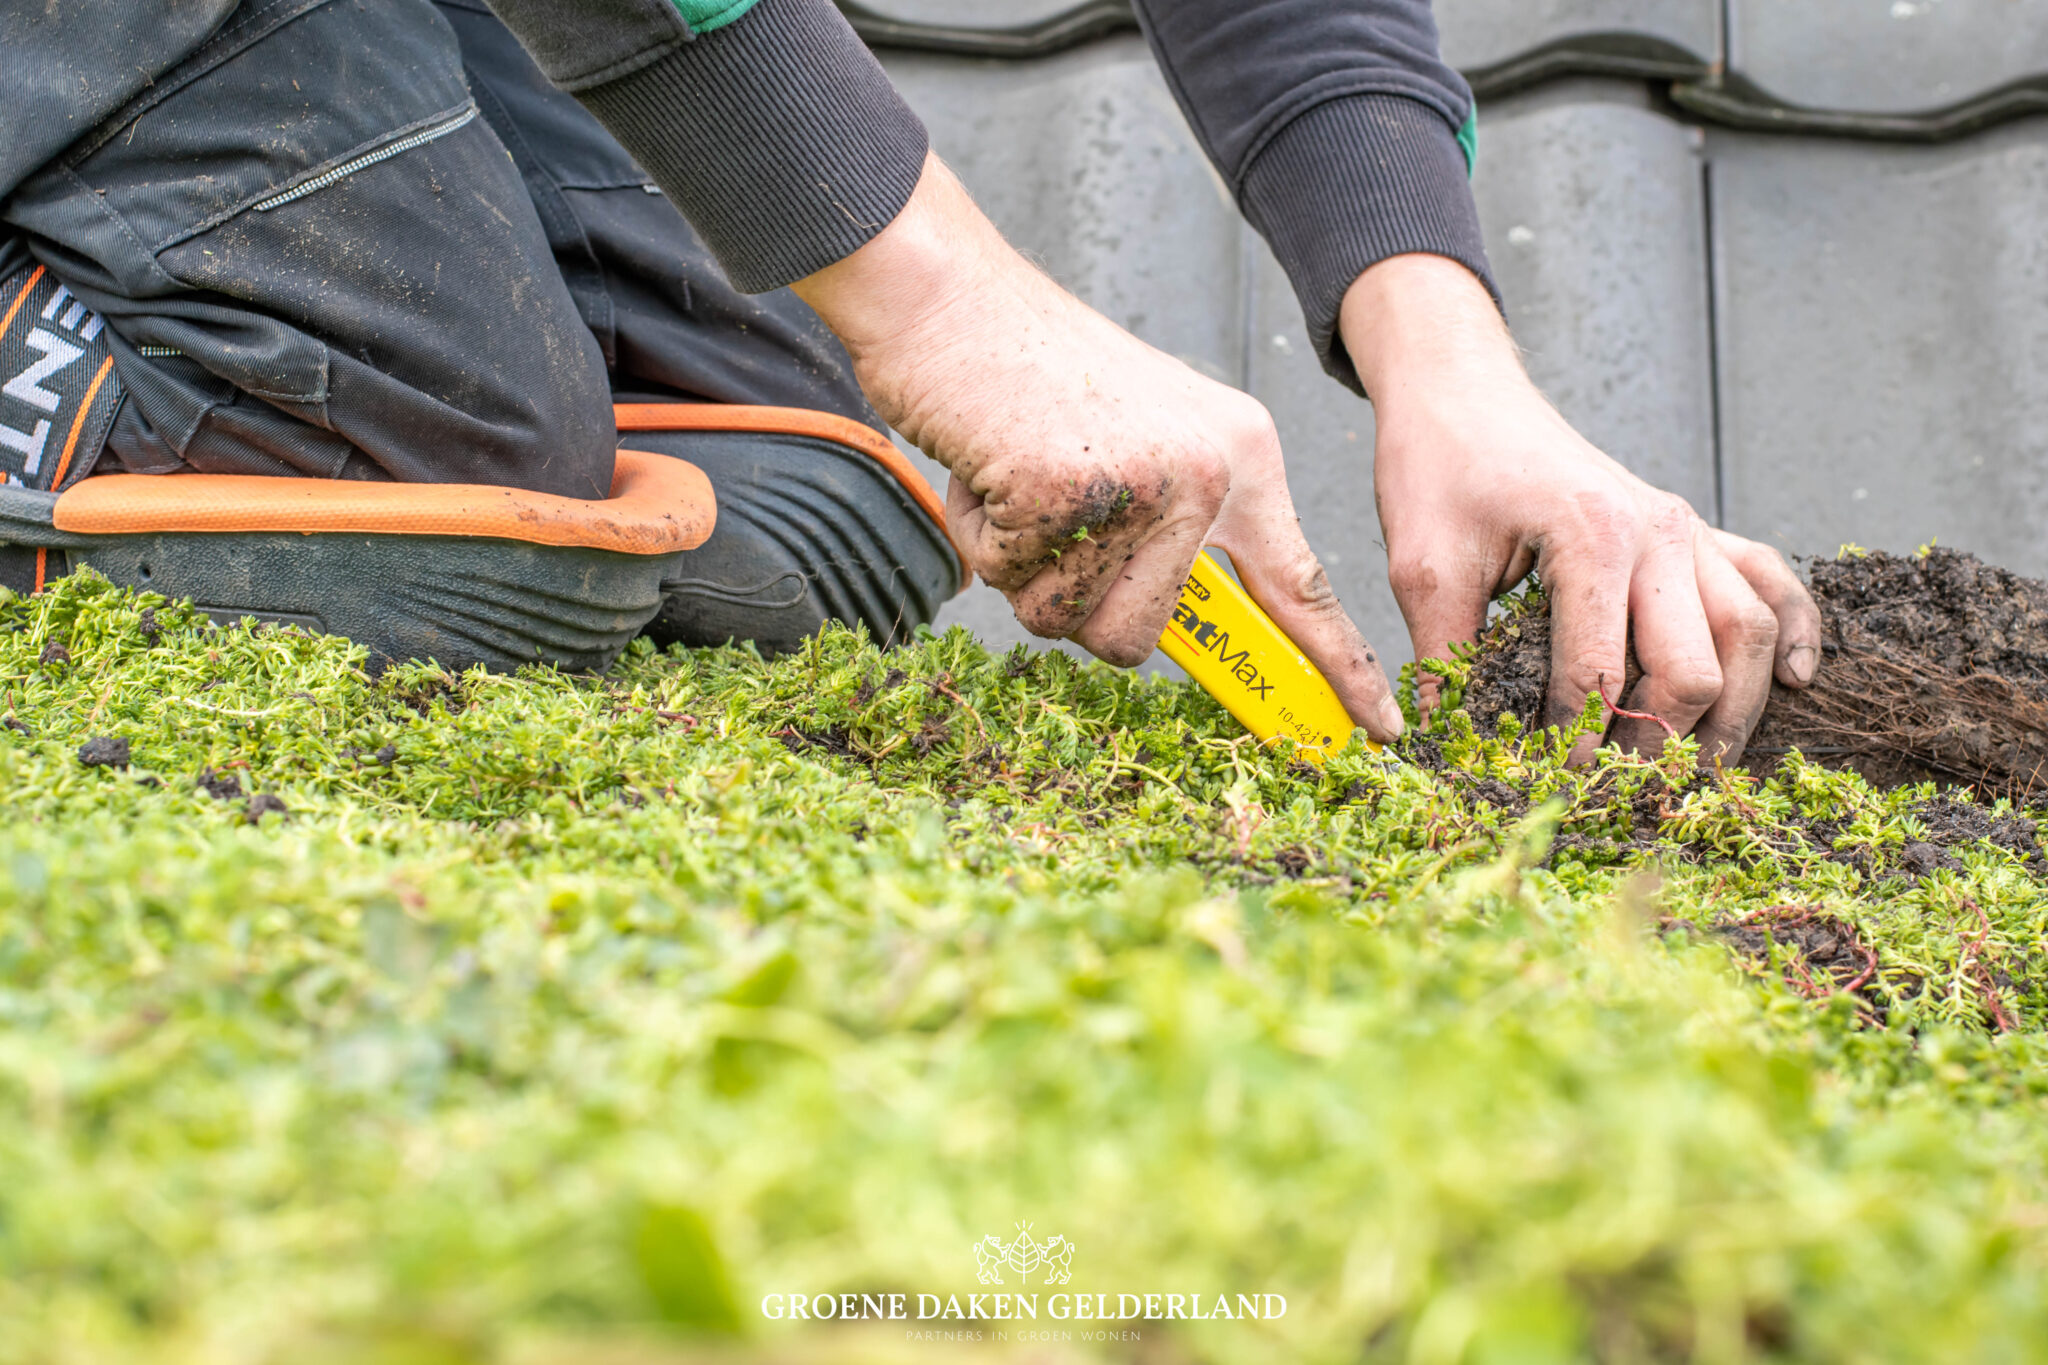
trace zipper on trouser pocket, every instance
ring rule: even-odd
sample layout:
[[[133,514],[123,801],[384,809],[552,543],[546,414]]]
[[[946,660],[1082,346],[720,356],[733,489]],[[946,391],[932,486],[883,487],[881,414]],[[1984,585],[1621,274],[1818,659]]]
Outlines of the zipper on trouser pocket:
[[[296,186],[255,203],[252,207],[258,212],[267,212],[331,185],[361,170],[427,144],[456,131],[470,123],[479,114],[476,106],[472,104],[452,118],[409,135],[333,167]]]

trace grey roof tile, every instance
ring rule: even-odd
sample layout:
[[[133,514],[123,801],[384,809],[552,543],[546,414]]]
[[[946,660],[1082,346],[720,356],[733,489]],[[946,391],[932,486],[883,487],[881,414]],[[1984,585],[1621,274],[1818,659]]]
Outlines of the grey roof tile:
[[[1942,148],[1903,148],[1722,133],[1710,136],[1719,284],[1719,365],[1727,515],[1730,528],[1794,551],[1830,551],[1843,542],[1904,551],[1935,537],[2033,575],[2048,574],[2048,258],[2040,225],[2048,220],[2048,125],[2037,119]]]
[[[1136,27],[1135,15],[1127,0],[836,0],[858,31],[872,46],[970,55],[1024,57],[1050,54],[1099,37]]]
[[[1779,100],[1803,107],[1870,113],[1922,111],[1954,106],[2029,77],[2048,81],[2048,6],[2035,0],[1755,0],[1730,0],[1730,70]]]
[[[1289,483],[1305,535],[1323,562],[1338,596],[1390,671],[1411,657],[1406,629],[1387,584],[1387,567],[1373,495],[1373,454],[1376,431],[1373,407],[1327,377],[1311,346],[1302,313],[1283,271],[1262,242],[1252,235],[1254,270],[1246,387],[1265,403],[1273,414],[1287,460]]]
[[[1641,476],[1684,496],[1710,521],[1716,516],[1709,304],[1703,171],[1698,133],[1650,109],[1641,87],[1617,82],[1576,81],[1555,85],[1482,110],[1480,157],[1475,182],[1482,222],[1511,323],[1533,378],[1584,435]]]
[[[1436,8],[1447,58],[1466,71],[1483,97],[1562,75],[1591,73],[1665,79],[1689,79],[1705,75],[1719,48],[1718,0],[1440,0]],[[838,0],[858,28],[875,46],[985,56],[1039,56],[1137,25],[1127,0]]]
[[[858,0],[862,7],[876,15],[900,22],[992,30],[1043,22],[1085,7],[1079,0]]]
[[[1731,127],[1924,142],[1955,138],[2011,118],[2048,110],[2048,8],[2032,0],[1725,0],[1730,33],[1722,34],[1724,0],[1436,0],[1445,56],[1465,73],[1482,101],[1569,76],[1627,77],[1672,83],[1672,97],[1696,117]],[[1039,56],[1136,26],[1128,0],[838,0],[864,35],[877,46],[988,56]]]
[[[1522,84],[1568,71],[1593,69],[1618,74],[1632,69],[1620,64],[1631,57],[1641,64],[1633,73],[1649,75],[1689,73],[1713,60],[1719,49],[1718,0],[1437,0],[1435,7],[1445,57],[1483,89],[1503,86],[1502,76],[1518,65],[1529,68],[1526,74],[1506,84]]]

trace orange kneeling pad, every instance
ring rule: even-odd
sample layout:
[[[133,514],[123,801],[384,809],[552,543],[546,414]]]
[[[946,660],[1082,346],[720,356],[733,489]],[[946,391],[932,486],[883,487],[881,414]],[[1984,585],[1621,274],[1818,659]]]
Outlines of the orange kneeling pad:
[[[891,442],[869,426],[837,414],[788,407],[662,403],[614,404],[615,423],[619,432],[740,432],[813,438],[861,452],[897,483],[946,539],[959,565],[959,592],[972,582],[973,572],[964,548],[951,537],[943,498]]]
[[[709,480],[693,464],[670,457],[623,449],[618,451],[610,499],[593,501],[490,485],[416,484],[219,474],[105,475],[84,480],[57,497],[51,518],[57,530],[88,535],[278,532],[468,537],[641,555],[668,555],[696,548],[712,534],[717,508]]]

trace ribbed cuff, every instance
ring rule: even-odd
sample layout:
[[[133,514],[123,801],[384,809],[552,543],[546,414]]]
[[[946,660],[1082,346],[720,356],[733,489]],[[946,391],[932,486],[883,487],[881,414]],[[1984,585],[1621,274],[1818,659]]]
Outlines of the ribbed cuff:
[[[1306,316],[1309,333],[1327,372],[1355,391],[1365,393],[1337,328],[1344,294],[1367,267],[1396,254],[1430,253],[1456,260],[1478,276],[1498,302],[1499,294],[1488,265],[1464,156],[1453,131],[1433,108],[1402,96],[1371,94],[1340,98],[1316,106],[1281,130],[1257,155],[1245,175],[1241,193],[1245,215],[1267,240],[1291,280]]]
[[[738,290],[756,294],[789,284],[850,255],[894,219],[918,184],[927,148],[926,132],[872,56],[829,0],[761,0],[738,21],[704,34],[617,79],[573,92],[634,157],[698,230]]]

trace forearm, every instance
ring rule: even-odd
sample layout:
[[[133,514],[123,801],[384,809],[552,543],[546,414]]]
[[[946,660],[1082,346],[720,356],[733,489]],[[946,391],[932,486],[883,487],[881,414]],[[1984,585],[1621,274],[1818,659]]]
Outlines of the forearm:
[[[927,147],[924,128],[829,0],[760,0],[751,6],[691,0],[690,13],[714,16],[705,31],[693,30],[671,0],[490,0],[548,75],[591,109],[700,232],[738,288],[754,293],[785,285],[845,258],[891,223],[917,186]]]
[[[1462,392],[1468,401],[1485,394],[1534,393],[1502,316],[1481,281],[1458,262],[1430,254],[1405,254],[1384,259],[1362,272],[1344,293],[1339,323],[1342,340],[1367,390],[1384,409],[1443,392]]]
[[[1047,312],[1083,315],[1100,322],[1009,246],[937,155],[928,154],[917,189],[894,220],[859,249],[791,286],[844,343],[871,403],[898,431],[956,474],[972,474],[970,443],[950,442],[933,434],[959,417],[987,418],[1010,397],[985,381],[987,372],[1020,360],[1031,369],[1058,352],[1046,329]],[[956,345],[957,339],[991,333],[1002,336],[1007,358]],[[882,357],[915,357],[913,364],[889,364]]]
[[[890,343],[910,331],[936,325],[935,316],[955,308],[972,306],[996,285],[988,278],[1000,257],[1015,254],[936,155],[927,154],[917,189],[892,221],[860,248],[791,285],[855,355],[872,346]]]

